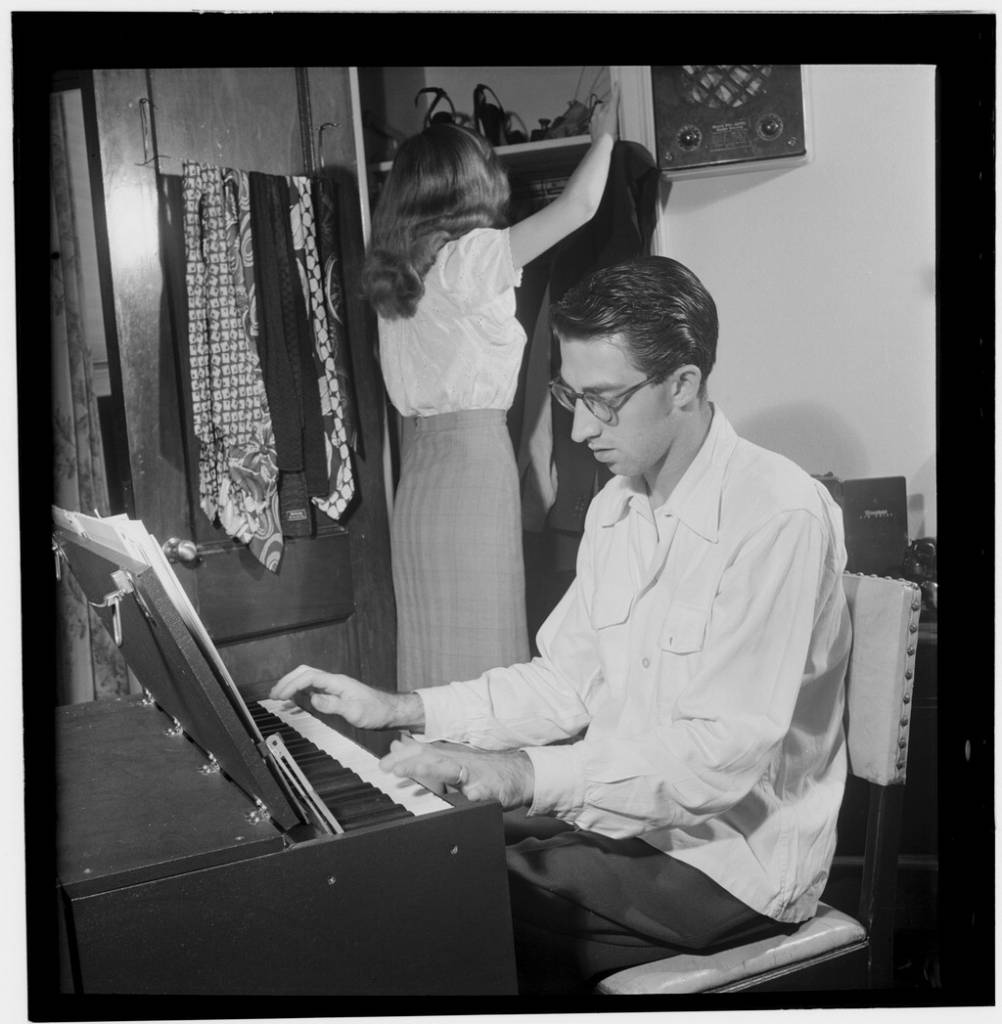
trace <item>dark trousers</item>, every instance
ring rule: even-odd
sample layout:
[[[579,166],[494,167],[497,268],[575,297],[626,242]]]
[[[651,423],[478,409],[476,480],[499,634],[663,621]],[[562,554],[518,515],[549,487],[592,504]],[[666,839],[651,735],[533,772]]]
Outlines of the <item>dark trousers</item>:
[[[517,811],[506,816],[506,849],[520,994],[566,994],[591,992],[599,978],[622,968],[685,952],[702,951],[792,929],[755,912],[702,873],[638,839],[611,839],[591,832],[575,831],[552,819],[531,818]]]

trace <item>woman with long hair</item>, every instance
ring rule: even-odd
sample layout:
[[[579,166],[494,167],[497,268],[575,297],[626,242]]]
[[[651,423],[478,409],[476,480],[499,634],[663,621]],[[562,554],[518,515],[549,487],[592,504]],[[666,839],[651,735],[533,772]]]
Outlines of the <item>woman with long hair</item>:
[[[507,176],[490,144],[476,132],[448,123],[434,123],[401,145],[377,203],[363,275],[363,290],[378,316],[380,362],[389,398],[407,424],[391,527],[393,574],[398,623],[398,690],[408,690],[472,678],[489,668],[528,660],[518,475],[505,417],[515,395],[526,335],[515,315],[515,292],[525,265],[593,217],[604,191],[617,124],[618,92],[597,106],[591,120],[591,145],[555,201],[514,226],[505,226],[510,192]]]

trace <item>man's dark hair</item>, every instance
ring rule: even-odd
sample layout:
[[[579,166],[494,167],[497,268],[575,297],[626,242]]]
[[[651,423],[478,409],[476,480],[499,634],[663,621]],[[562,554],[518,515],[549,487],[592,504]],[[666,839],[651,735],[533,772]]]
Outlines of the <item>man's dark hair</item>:
[[[682,365],[693,364],[702,371],[703,386],[715,362],[718,323],[715,303],[698,278],[681,263],[667,257],[647,256],[597,270],[569,290],[551,309],[551,325],[560,337],[581,340],[621,333],[625,337],[632,362],[641,372],[662,381]]]

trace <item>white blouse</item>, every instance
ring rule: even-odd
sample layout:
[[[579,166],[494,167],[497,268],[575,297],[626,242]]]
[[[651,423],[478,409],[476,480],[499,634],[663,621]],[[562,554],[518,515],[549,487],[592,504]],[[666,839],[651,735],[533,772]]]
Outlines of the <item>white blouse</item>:
[[[521,283],[522,271],[513,266],[507,229],[477,229],[443,246],[425,278],[425,292],[413,317],[390,320],[379,318],[380,361],[387,391],[395,408],[404,416],[425,416],[470,409],[509,409],[514,398],[526,335],[515,315],[515,287]]]

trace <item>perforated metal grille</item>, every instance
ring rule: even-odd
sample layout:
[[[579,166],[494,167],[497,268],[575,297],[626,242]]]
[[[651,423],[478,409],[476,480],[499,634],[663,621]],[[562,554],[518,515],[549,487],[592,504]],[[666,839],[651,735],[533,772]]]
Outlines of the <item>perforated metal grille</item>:
[[[712,108],[738,108],[756,96],[764,93],[768,79],[772,72],[772,65],[688,65],[681,68],[682,94],[691,102]]]

